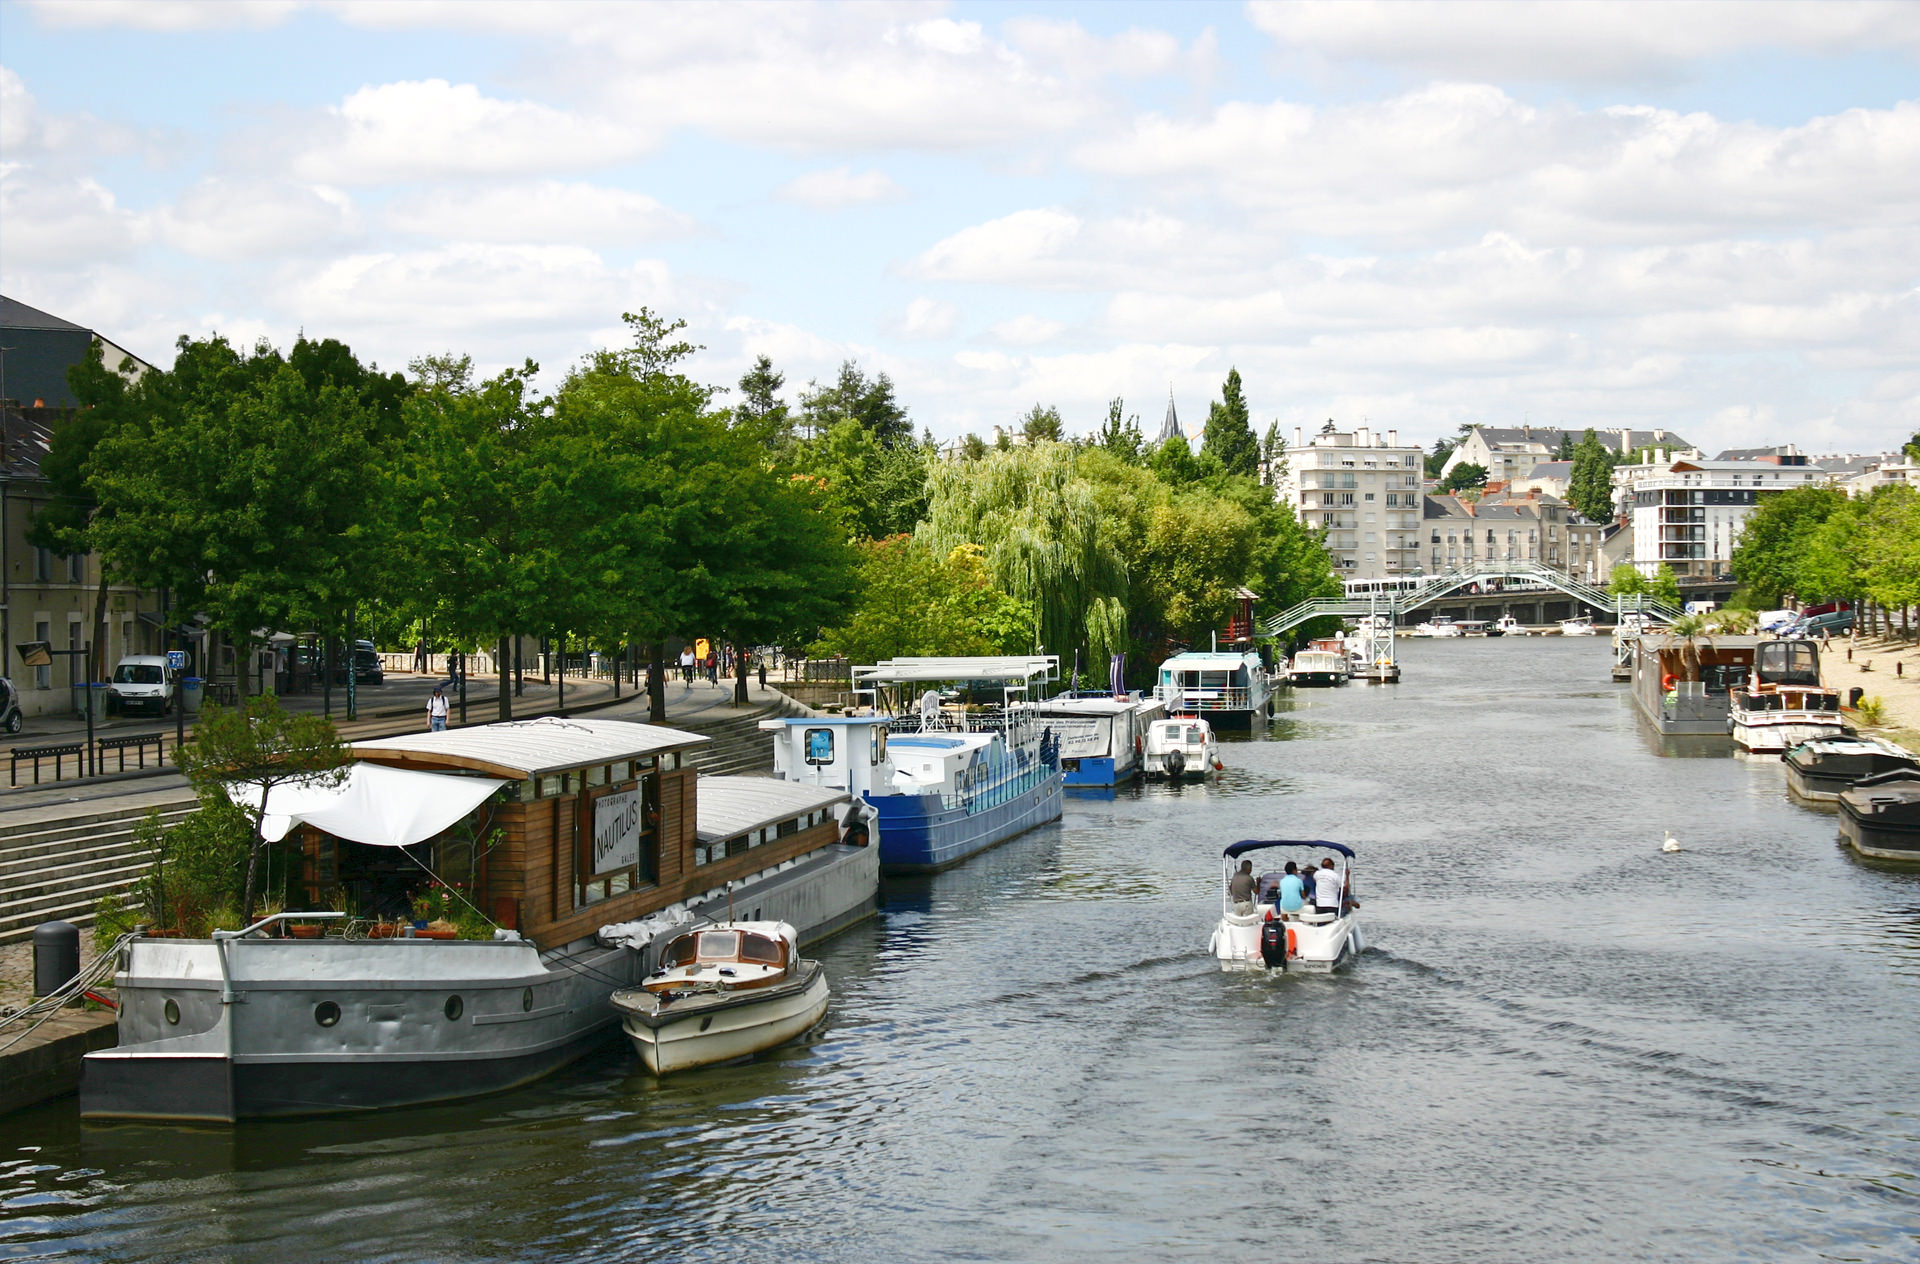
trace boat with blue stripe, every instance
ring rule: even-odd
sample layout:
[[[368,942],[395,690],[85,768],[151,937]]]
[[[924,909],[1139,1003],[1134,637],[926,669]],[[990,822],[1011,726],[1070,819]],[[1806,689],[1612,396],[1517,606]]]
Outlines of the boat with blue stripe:
[[[775,734],[775,772],[778,777],[847,790],[873,807],[883,871],[937,872],[1062,814],[1062,778],[1057,744],[1037,720],[1030,692],[1055,678],[1058,659],[1049,656],[989,658],[898,658],[853,670],[854,705],[844,714],[761,721],[761,729]]]

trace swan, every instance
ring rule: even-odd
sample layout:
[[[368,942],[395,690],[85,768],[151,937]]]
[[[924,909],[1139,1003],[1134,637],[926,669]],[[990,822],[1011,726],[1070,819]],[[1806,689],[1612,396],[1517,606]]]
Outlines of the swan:
[[[1676,853],[1683,850],[1682,846],[1678,840],[1674,838],[1670,831],[1663,831],[1664,837],[1661,849],[1664,853]]]

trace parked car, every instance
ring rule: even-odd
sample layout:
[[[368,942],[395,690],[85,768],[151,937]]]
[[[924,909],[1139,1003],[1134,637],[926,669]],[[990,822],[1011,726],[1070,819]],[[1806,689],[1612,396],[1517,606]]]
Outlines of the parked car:
[[[1824,634],[1841,635],[1852,631],[1855,623],[1855,614],[1850,610],[1837,610],[1801,620],[1799,626],[1800,630],[1797,635],[1809,637],[1818,637]]]
[[[120,658],[109,683],[108,700],[110,709],[126,714],[149,713],[161,715],[169,713],[175,701],[178,679],[177,674],[168,666],[165,656],[135,655]]]
[[[362,639],[354,642],[351,658],[356,682],[363,684],[384,684],[383,662],[372,641]],[[320,647],[301,646],[295,652],[295,660],[303,676],[316,678],[320,675],[324,661],[324,650]],[[348,656],[344,648],[339,651],[332,670],[332,681],[336,684],[345,684]]]

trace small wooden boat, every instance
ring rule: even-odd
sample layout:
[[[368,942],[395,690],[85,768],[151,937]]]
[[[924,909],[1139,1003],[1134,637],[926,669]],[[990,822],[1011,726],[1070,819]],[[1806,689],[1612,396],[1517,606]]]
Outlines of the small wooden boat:
[[[811,1030],[825,1014],[829,998],[828,981],[820,962],[798,958],[797,932],[787,923],[750,921],[705,926],[674,938],[663,951],[659,968],[638,987],[614,992],[610,1000],[644,1066],[655,1075],[737,1060],[782,1044]]]

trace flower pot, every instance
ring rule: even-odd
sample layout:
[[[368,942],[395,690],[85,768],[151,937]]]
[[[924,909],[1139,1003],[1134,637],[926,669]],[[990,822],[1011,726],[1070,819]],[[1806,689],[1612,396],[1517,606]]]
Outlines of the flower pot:
[[[397,924],[380,923],[374,925],[369,929],[368,937],[375,939],[391,938],[398,936],[401,928]]]
[[[415,929],[414,938],[440,940],[454,940],[458,938],[458,932],[451,930]]]
[[[316,924],[288,924],[287,929],[288,936],[295,939],[311,940],[322,938],[325,928]]]

